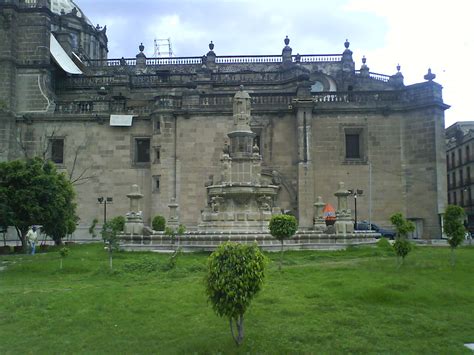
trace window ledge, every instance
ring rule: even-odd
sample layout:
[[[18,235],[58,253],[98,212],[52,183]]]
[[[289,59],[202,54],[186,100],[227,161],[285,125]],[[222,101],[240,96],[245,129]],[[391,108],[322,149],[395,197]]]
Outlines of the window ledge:
[[[367,165],[368,163],[367,159],[350,159],[346,158],[342,163],[342,164],[349,165]]]
[[[151,166],[150,162],[143,163],[133,162],[132,164],[132,168],[144,169],[145,168],[150,168]]]

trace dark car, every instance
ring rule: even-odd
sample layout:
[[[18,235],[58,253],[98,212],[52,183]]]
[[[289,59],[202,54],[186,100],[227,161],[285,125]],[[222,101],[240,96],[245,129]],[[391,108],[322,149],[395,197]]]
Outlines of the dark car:
[[[378,224],[371,223],[369,226],[369,223],[365,221],[361,222],[358,222],[357,225],[356,230],[362,231],[365,230],[371,230],[381,234],[382,237],[385,237],[390,239],[394,239],[396,235],[396,233],[394,230],[383,228],[377,225]]]

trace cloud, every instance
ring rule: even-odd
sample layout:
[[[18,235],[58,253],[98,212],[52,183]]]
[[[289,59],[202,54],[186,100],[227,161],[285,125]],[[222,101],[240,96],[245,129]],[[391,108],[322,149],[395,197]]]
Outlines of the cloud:
[[[275,0],[271,2],[262,0],[163,0],[157,1],[137,0],[132,2],[123,0],[77,0],[81,8],[92,21],[108,27],[110,58],[133,57],[138,53],[138,45],[143,41],[147,56],[153,55],[153,42],[155,38],[170,38],[175,56],[200,56],[207,53],[209,41],[214,41],[216,55],[269,54],[279,54],[284,46],[283,40],[288,34],[294,53],[307,54],[323,54],[342,53],[345,38],[350,40],[357,68],[361,65],[361,57],[366,54],[371,71],[394,75],[397,63],[401,64],[406,83],[421,82],[429,66],[438,75],[437,79],[445,88],[445,101],[453,106],[447,113],[448,125],[456,120],[474,119],[467,97],[474,74],[470,69],[470,62],[474,56],[471,36],[474,32],[474,25],[470,18],[474,12],[474,0],[433,1],[423,0],[337,0],[327,1]]]
[[[386,0],[382,2],[374,0],[352,0],[346,5],[347,9],[354,12],[372,13],[385,19],[388,25],[388,29],[384,41],[380,43],[379,47],[365,53],[368,57],[368,64],[371,70],[392,73],[396,64],[401,63],[406,84],[424,81],[423,76],[430,67],[437,76],[436,81],[444,86],[444,100],[453,107],[446,112],[446,125],[448,126],[457,121],[474,119],[466,94],[471,90],[469,86],[474,79],[474,72],[469,69],[474,53],[472,38],[474,27],[471,17],[474,12],[474,2],[470,0],[456,0],[435,2],[422,0],[415,1],[403,0]]]

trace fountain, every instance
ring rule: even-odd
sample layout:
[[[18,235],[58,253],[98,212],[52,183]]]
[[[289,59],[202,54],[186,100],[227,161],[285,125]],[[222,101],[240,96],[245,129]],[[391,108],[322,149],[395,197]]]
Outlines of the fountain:
[[[221,159],[221,175],[220,180],[207,186],[208,204],[201,214],[201,222],[199,226],[199,231],[232,231],[236,232],[253,231],[268,231],[268,223],[272,215],[281,213],[281,209],[275,206],[275,200],[280,187],[262,177],[261,170],[262,159],[258,146],[253,142],[256,134],[251,131],[249,123],[251,117],[250,96],[241,86],[240,91],[236,93],[233,99],[233,129],[228,135],[231,144],[225,147]]]
[[[221,177],[215,180],[212,174],[206,184],[207,194],[207,205],[202,211],[197,230],[189,230],[180,237],[180,247],[186,251],[214,250],[219,244],[228,241],[243,243],[256,243],[265,250],[280,250],[280,242],[270,235],[268,225],[272,215],[281,214],[281,209],[276,206],[276,199],[280,188],[271,178],[262,174],[262,158],[258,147],[254,142],[255,135],[250,128],[251,109],[250,105],[251,99],[242,86],[233,98],[233,128],[228,134],[230,144],[225,146],[221,159]],[[335,225],[327,227],[323,215],[324,202],[320,196],[314,204],[314,222],[312,230],[299,230],[294,237],[285,242],[285,249],[342,249],[350,245],[375,244],[378,234],[368,231],[354,231],[347,199],[350,193],[341,181],[335,194],[338,202]],[[125,250],[143,250],[166,251],[174,250],[175,246],[171,237],[162,232],[153,231],[149,234],[145,232],[150,228],[144,227],[138,202],[143,196],[139,193],[138,186],[134,185],[131,193],[127,195],[130,199],[130,211],[127,217],[125,232],[121,237],[121,248]],[[168,225],[175,228],[178,224],[178,203],[173,198],[169,204],[170,212]]]

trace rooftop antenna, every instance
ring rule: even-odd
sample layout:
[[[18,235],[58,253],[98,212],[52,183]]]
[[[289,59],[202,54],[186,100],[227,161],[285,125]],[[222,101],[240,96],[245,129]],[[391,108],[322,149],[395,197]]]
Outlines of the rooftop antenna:
[[[173,57],[174,55],[172,49],[171,40],[170,38],[164,39],[159,39],[155,38],[154,41],[154,56],[155,58],[162,57]]]

